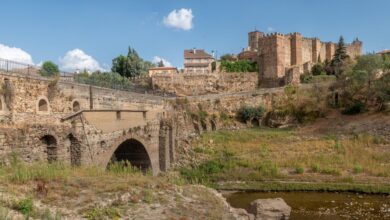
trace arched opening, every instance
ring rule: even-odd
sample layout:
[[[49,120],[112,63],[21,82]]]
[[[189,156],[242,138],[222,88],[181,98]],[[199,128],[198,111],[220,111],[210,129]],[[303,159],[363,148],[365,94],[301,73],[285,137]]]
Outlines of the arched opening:
[[[110,163],[121,162],[125,162],[125,161],[129,162],[132,166],[137,168],[143,171],[146,171],[152,168],[151,165],[151,161],[149,156],[145,148],[142,143],[134,139],[128,139],[118,146],[118,147],[113,154],[110,160]]]
[[[48,104],[46,100],[44,99],[40,99],[38,103],[38,110],[40,111],[47,112],[48,110]]]
[[[72,108],[73,106],[73,112],[75,112],[80,111],[81,107],[80,108],[80,103],[78,101],[74,101],[73,104]]]
[[[47,159],[48,163],[52,163],[56,161],[57,161],[58,156],[57,153],[57,142],[55,138],[51,135],[45,135],[40,139],[44,146],[45,146],[45,150],[47,155]]]
[[[80,166],[81,164],[81,145],[78,139],[73,136],[73,134],[69,134],[68,136],[70,143],[70,153],[71,165],[74,166]]]

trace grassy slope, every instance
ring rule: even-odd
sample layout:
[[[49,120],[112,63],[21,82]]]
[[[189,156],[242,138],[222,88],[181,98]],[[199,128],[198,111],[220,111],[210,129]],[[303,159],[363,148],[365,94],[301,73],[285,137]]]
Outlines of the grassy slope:
[[[118,166],[108,171],[93,167],[85,167],[73,168],[57,164],[50,165],[38,164],[28,166],[18,162],[6,167],[0,167],[0,219],[24,219],[23,215],[31,216],[35,219],[79,219],[83,217],[89,219],[119,219],[127,217],[138,219],[158,219],[163,217],[169,219],[176,219],[197,216],[202,219],[220,219],[224,217],[230,218],[229,213],[223,201],[206,187],[186,185],[180,177],[172,173],[157,177],[146,175],[134,170]]]
[[[208,158],[200,165],[193,169],[183,169],[182,174],[191,180],[211,184],[225,182],[218,188],[229,189],[235,188],[256,189],[287,189],[303,190],[308,189],[317,190],[324,189],[353,190],[371,192],[390,192],[390,152],[389,145],[382,137],[368,134],[339,135],[335,134],[325,135],[303,134],[295,130],[260,128],[235,131],[222,131],[204,134],[195,144],[194,150],[199,158]],[[368,184],[381,184],[381,188],[364,185]],[[264,183],[264,181],[279,181],[276,183]],[[309,182],[304,184],[294,184],[294,182]],[[334,184],[323,184],[330,181]],[[242,183],[236,181],[246,181]]]

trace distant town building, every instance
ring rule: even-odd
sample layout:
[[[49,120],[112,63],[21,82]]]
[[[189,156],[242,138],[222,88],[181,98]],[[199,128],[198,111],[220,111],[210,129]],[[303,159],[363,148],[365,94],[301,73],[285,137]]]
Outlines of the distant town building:
[[[379,52],[376,54],[382,55],[386,55],[390,56],[390,50],[384,50]]]
[[[187,73],[211,73],[212,71],[212,62],[214,62],[214,60],[213,56],[205,52],[204,50],[200,49],[192,49],[188,50],[184,50],[184,72]]]
[[[337,43],[327,42],[323,42],[316,38],[307,38],[296,32],[295,33],[285,34],[277,33],[267,34],[257,31],[248,33],[248,48],[238,55],[238,59],[243,59],[257,61],[259,65],[260,77],[260,85],[263,87],[274,87],[281,86],[292,83],[299,83],[299,76],[305,72],[310,71],[311,67],[316,63],[331,60],[337,47]],[[357,39],[350,44],[346,45],[348,55],[352,58],[362,55],[362,42]]]
[[[153,75],[162,73],[163,74],[169,74],[178,73],[178,69],[175,67],[156,67],[154,68],[150,68],[148,72],[149,73],[149,77],[152,77]]]

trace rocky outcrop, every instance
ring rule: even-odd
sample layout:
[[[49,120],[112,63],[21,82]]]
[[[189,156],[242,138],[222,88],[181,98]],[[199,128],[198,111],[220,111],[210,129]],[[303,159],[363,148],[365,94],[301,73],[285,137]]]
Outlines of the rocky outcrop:
[[[271,111],[267,113],[263,120],[265,125],[272,128],[282,128],[291,127],[295,125],[296,123],[294,119],[288,114],[281,112],[275,111]]]
[[[276,199],[258,199],[254,201],[250,204],[250,207],[249,212],[255,215],[255,219],[258,220],[284,220],[289,219],[291,210],[291,207],[287,205],[283,199],[279,198],[274,198]]]

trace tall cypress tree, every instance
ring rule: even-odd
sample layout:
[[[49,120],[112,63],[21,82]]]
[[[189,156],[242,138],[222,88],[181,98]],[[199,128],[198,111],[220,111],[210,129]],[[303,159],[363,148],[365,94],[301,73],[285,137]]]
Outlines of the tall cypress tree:
[[[331,66],[333,69],[334,74],[339,75],[341,72],[342,67],[344,63],[348,58],[349,60],[349,56],[347,53],[346,47],[343,36],[340,36],[339,42],[338,42],[336,50],[332,60],[331,61]]]

